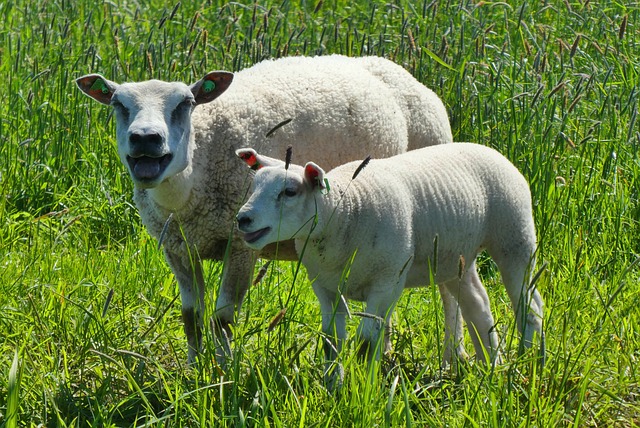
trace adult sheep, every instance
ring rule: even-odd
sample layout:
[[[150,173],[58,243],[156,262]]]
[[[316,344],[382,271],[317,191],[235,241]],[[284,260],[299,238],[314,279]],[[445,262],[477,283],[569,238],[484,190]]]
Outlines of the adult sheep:
[[[544,356],[544,340],[542,328],[543,302],[537,289],[530,287],[536,244],[536,236],[529,188],[525,179],[509,161],[493,149],[476,144],[454,143],[420,149],[386,159],[372,160],[364,170],[361,162],[351,162],[327,173],[315,163],[287,166],[281,161],[257,154],[253,149],[241,149],[236,154],[256,170],[253,193],[237,215],[238,228],[248,246],[257,250],[280,239],[295,238],[295,244],[321,306],[323,332],[334,340],[325,344],[328,373],[345,339],[345,316],[348,311],[343,297],[366,302],[367,317],[362,318],[357,332],[371,358],[379,356],[378,338],[382,327],[388,326],[393,308],[405,288],[429,285],[431,271],[435,283],[442,284],[458,301],[479,360],[485,361],[485,350],[493,362],[498,357],[498,340],[488,299],[476,269],[476,256],[485,248],[499,267],[525,346],[531,346],[535,333],[541,338],[541,351]],[[329,385],[342,379],[341,368],[327,379]],[[390,350],[388,331],[384,328],[383,351]]]
[[[272,155],[281,154],[291,144],[298,156],[316,159],[331,168],[370,153],[378,157],[387,157],[413,148],[452,142],[452,137],[446,110],[438,96],[414,79],[406,70],[390,61],[378,57],[355,58],[334,55],[319,57],[295,57],[265,61],[238,73],[212,72],[191,86],[178,82],[151,81],[118,84],[96,74],[79,77],[76,84],[86,95],[115,109],[118,152],[134,183],[134,199],[143,222],[152,236],[163,241],[165,257],[179,283],[185,332],[188,340],[188,360],[193,361],[200,347],[205,288],[201,259],[226,260],[214,317],[217,338],[231,333],[229,328],[249,286],[256,258],[234,233],[235,213],[246,195],[246,174],[242,174],[234,153],[239,147],[252,146]],[[282,244],[276,256],[273,250],[266,251],[268,256],[280,259],[295,259],[295,250]],[[272,130],[290,118],[290,123]]]

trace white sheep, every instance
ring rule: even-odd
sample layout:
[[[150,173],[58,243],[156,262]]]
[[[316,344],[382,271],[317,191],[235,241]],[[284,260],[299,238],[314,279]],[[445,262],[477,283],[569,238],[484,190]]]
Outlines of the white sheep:
[[[361,162],[351,162],[326,173],[314,163],[286,168],[282,161],[257,154],[253,149],[241,149],[236,154],[256,169],[253,194],[237,214],[238,228],[248,246],[257,250],[281,239],[295,238],[295,244],[321,307],[323,332],[335,340],[325,345],[325,354],[330,368],[345,339],[345,316],[348,311],[343,297],[366,302],[367,317],[361,318],[358,333],[371,357],[379,357],[380,349],[376,345],[382,325],[388,326],[392,311],[404,288],[428,285],[432,273],[435,283],[444,285],[459,303],[479,360],[485,362],[485,350],[493,363],[498,355],[498,340],[488,299],[476,269],[476,256],[485,248],[499,268],[526,346],[532,346],[535,332],[541,338],[541,354],[545,354],[542,328],[543,302],[538,290],[529,286],[536,248],[536,236],[529,188],[525,179],[507,159],[491,148],[469,143],[454,143],[420,149],[386,159],[372,160],[364,170]],[[390,350],[389,337],[385,330],[383,350]],[[340,371],[327,379],[330,385],[342,376]]]
[[[251,281],[255,256],[234,233],[235,213],[246,195],[246,173],[242,174],[234,153],[239,147],[252,146],[272,155],[284,153],[287,146],[293,145],[297,156],[313,158],[331,167],[359,158],[365,153],[386,157],[418,147],[451,142],[452,136],[446,110],[438,96],[417,81],[402,67],[382,58],[349,58],[335,55],[315,58],[299,57],[265,61],[238,73],[212,72],[193,85],[176,82],[151,81],[118,84],[96,74],[79,77],[76,83],[85,94],[115,109],[118,152],[134,183],[134,199],[143,222],[152,236],[162,240],[165,256],[178,281],[182,303],[182,315],[189,346],[188,359],[193,362],[200,347],[205,287],[201,259],[225,260],[225,265],[214,317],[217,338],[231,334],[229,327]],[[283,243],[278,248],[278,255],[272,248],[265,251],[267,256],[280,259],[295,259],[294,246]],[[450,319],[455,320],[455,303],[445,301]],[[465,351],[460,347],[455,352],[462,355]]]

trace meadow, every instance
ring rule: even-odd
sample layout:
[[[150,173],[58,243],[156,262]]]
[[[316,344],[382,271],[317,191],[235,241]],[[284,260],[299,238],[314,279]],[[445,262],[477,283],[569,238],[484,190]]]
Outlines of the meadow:
[[[423,427],[600,426],[640,426],[640,129],[637,118],[640,99],[640,3],[578,0],[522,2],[398,0],[387,2],[337,0],[240,2],[208,2],[19,0],[0,3],[0,415],[0,426],[116,427],[123,426]],[[394,314],[393,353],[385,363],[369,367],[358,360],[353,342],[341,355],[347,377],[341,394],[331,395],[324,389],[319,309],[305,274],[293,263],[274,263],[263,281],[251,289],[238,317],[233,362],[224,374],[215,363],[209,331],[200,365],[188,368],[177,285],[155,241],[145,232],[132,201],[132,184],[117,156],[110,108],[93,103],[75,87],[74,78],[94,71],[118,82],[156,78],[192,82],[213,69],[236,71],[270,57],[329,54],[382,55],[400,64],[442,97],[448,108],[455,140],[477,142],[500,150],[521,170],[531,185],[539,242],[538,265],[542,270],[537,285],[545,299],[546,365],[539,366],[534,349],[519,355],[515,323],[498,271],[487,256],[479,260],[480,273],[488,289],[504,352],[504,363],[492,369],[470,362],[454,374],[440,371],[443,331],[442,307],[435,288],[406,291]],[[214,307],[222,265],[206,264],[208,308]],[[349,329],[353,334],[358,319],[350,320]]]

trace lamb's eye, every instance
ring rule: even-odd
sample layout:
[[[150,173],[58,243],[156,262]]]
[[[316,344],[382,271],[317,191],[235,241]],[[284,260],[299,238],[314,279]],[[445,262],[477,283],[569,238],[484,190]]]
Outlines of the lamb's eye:
[[[295,189],[285,188],[286,189],[282,190],[278,196],[278,200],[281,200],[283,195],[287,197],[292,197],[296,196],[297,193]]]

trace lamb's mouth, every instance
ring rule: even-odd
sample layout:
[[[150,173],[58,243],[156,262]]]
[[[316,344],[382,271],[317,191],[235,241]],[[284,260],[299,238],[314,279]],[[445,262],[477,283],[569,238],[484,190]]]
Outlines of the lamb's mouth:
[[[256,242],[271,231],[271,227],[265,227],[265,228],[257,230],[258,231],[244,233],[243,238],[248,244],[252,244]]]
[[[136,180],[142,182],[152,182],[158,179],[162,175],[173,158],[173,154],[167,154],[159,157],[143,156],[135,157],[127,156],[127,160],[131,173]]]

